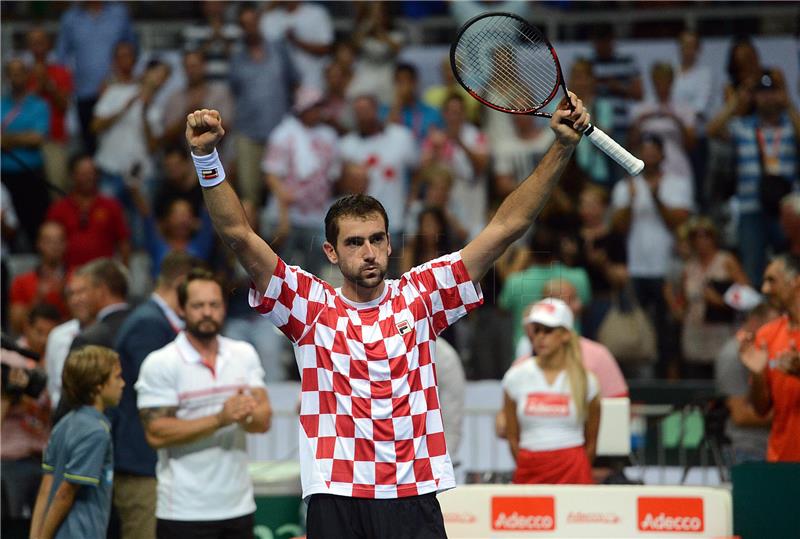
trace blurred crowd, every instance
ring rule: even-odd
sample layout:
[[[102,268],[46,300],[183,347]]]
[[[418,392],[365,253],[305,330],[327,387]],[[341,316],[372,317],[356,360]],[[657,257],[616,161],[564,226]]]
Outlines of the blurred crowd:
[[[418,264],[460,248],[483,228],[500,202],[532,171],[554,138],[544,119],[502,114],[481,106],[454,81],[448,58],[442,57],[438,83],[423,88],[418,67],[398,60],[407,41],[384,2],[358,2],[351,32],[338,39],[325,4],[306,2],[202,3],[202,19],[183,28],[182,87],[168,90],[175,71],[156,56],[139,69],[135,26],[124,3],[80,2],[64,12],[56,36],[36,26],[27,33],[24,49],[6,57],[2,103],[2,283],[4,348],[30,352],[13,360],[28,379],[46,356],[48,372],[63,362],[75,336],[94,322],[148,298],[170,253],[184,252],[207,264],[227,282],[230,293],[226,335],[253,343],[261,358],[268,382],[297,378],[288,343],[247,306],[248,279],[214,234],[183,136],[186,114],[200,107],[219,110],[227,133],[220,153],[252,224],[288,263],[336,280],[322,251],[324,214],[332,200],[345,193],[370,193],[386,206],[393,249],[390,271],[396,276]],[[468,379],[501,378],[515,358],[527,352],[523,319],[530,305],[546,296],[563,298],[575,314],[575,331],[608,347],[627,378],[714,378],[716,361],[750,311],[761,303],[761,278],[770,256],[781,253],[800,255],[799,117],[780,67],[761,57],[749,38],[731,39],[725,81],[712,81],[712,70],[698,63],[702,37],[687,30],[677,36],[679,57],[662,59],[642,73],[632,58],[617,53],[611,28],[598,27],[593,35],[593,54],[563,66],[567,84],[590,109],[594,122],[645,162],[642,174],[630,178],[587,140],[581,142],[566,173],[530,233],[508,251],[482,284],[487,303],[447,335],[461,356]],[[27,401],[18,420],[26,425],[18,456],[41,450],[57,395],[59,372],[55,384]],[[460,25],[482,7],[470,1],[451,4],[453,20]],[[712,89],[724,85],[723,105],[714,109]],[[79,128],[71,134],[65,119],[74,106]],[[655,99],[643,100],[643,80],[650,78]],[[35,254],[35,266],[24,271],[10,260],[29,260]],[[104,278],[91,263],[116,263]]]
[[[230,331],[252,342],[264,356],[276,356],[274,332],[261,330],[241,299],[248,285],[214,235],[183,137],[185,114],[200,107],[220,110],[227,133],[222,158],[253,224],[287,261],[327,276],[328,264],[321,249],[323,217],[331,200],[344,193],[366,192],[386,205],[395,255],[394,274],[463,245],[481,229],[499,203],[535,166],[553,139],[544,119],[501,114],[480,106],[454,80],[447,58],[442,58],[438,84],[423,88],[417,66],[397,60],[407,40],[394,24],[386,3],[358,3],[352,33],[337,40],[325,4],[284,2],[258,4],[203,2],[202,20],[183,28],[182,75],[156,56],[139,69],[134,25],[124,4],[85,1],[64,12],[57,36],[35,27],[26,35],[26,48],[4,63],[7,85],[3,98],[3,254],[36,253],[40,257],[34,271],[16,275],[4,259],[4,330],[22,336],[32,308],[43,303],[56,307],[63,320],[71,316],[63,294],[70,271],[98,257],[116,257],[132,271],[133,301],[144,298],[163,258],[171,250],[187,251],[227,277],[233,291]],[[758,291],[768,255],[785,251],[800,252],[797,139],[798,116],[779,67],[763,63],[750,40],[737,38],[730,44],[723,106],[715,110],[711,69],[697,63],[702,39],[688,30],[678,35],[680,57],[663,59],[641,74],[632,58],[617,54],[611,29],[598,27],[593,35],[593,54],[564,66],[568,86],[590,107],[594,122],[645,160],[644,172],[632,179],[585,140],[580,144],[570,167],[530,235],[509,251],[484,285],[490,305],[454,335],[470,378],[499,378],[511,362],[522,335],[521,314],[551,277],[564,277],[578,289],[580,331],[617,351],[628,376],[712,377],[713,359],[741,316],[725,297],[727,291]],[[624,357],[632,343],[614,342],[619,313],[643,311],[646,357]],[[272,381],[292,376],[285,352],[265,361]],[[459,2],[450,6],[455,22],[461,23],[481,8],[473,2]],[[69,107],[75,107],[80,127],[72,138],[65,123]],[[643,78],[650,77],[655,98],[643,102]],[[166,82],[178,74],[185,85],[171,90]],[[485,324],[498,330],[487,334],[470,330]]]

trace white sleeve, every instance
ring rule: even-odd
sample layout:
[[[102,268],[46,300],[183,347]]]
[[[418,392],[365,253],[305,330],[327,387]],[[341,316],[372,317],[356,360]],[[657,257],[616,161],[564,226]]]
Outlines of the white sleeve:
[[[591,372],[587,370],[587,402],[589,402],[599,395],[599,384],[597,379],[595,375]]]
[[[124,104],[123,94],[119,90],[119,89],[112,86],[104,91],[95,105],[93,115],[99,117],[107,117],[119,112]]]
[[[163,357],[157,351],[148,355],[143,362],[135,388],[137,392],[137,405],[139,409],[180,405],[177,387],[177,382],[174,378],[174,372],[164,364]]]
[[[242,343],[244,348],[243,354],[248,360],[248,385],[252,388],[265,388],[265,372],[263,369],[260,358],[255,348],[250,343]]]
[[[677,208],[690,210],[694,207],[692,186],[689,180],[685,178],[671,177],[668,181],[663,183],[659,188],[659,195],[663,203],[670,208]]]
[[[329,15],[326,9],[319,5],[312,5],[317,9],[308,10],[306,23],[309,27],[313,29],[314,38],[313,43],[328,45],[334,42],[334,29]]]
[[[630,203],[630,193],[628,183],[626,180],[620,180],[615,185],[612,191],[612,208],[615,210],[628,207]]]

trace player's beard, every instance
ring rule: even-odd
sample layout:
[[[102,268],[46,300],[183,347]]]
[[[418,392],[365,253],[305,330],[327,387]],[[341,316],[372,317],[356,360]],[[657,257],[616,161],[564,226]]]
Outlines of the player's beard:
[[[359,288],[372,289],[378,286],[383,282],[387,272],[387,265],[376,263],[372,265],[374,269],[369,272],[364,272],[364,265],[360,266],[358,270],[352,271],[340,267],[343,277],[354,284]],[[364,274],[369,273],[369,278]]]
[[[201,341],[208,341],[212,340],[218,336],[221,330],[221,324],[211,318],[205,317],[194,323],[186,322],[186,331]]]

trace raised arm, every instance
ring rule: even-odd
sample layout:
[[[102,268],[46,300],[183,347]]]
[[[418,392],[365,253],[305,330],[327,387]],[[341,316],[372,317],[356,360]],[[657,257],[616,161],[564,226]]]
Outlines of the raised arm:
[[[224,181],[212,187],[204,187],[203,191],[204,199],[215,229],[228,247],[232,250],[259,292],[264,292],[277,265],[278,257],[270,247],[249,225],[243,208],[234,190],[228,182]],[[201,109],[187,115],[186,138],[194,157],[210,156],[216,152],[216,147],[224,135],[221,116],[216,110]],[[223,175],[222,164],[217,162],[218,174]]]
[[[462,250],[461,254],[472,281],[477,283],[511,243],[520,237],[531,225],[545,203],[564,170],[580,138],[579,130],[584,128],[590,123],[590,116],[577,96],[570,92],[571,99],[575,106],[575,111],[564,110],[565,105],[562,101],[559,110],[555,111],[550,125],[556,135],[556,139],[540,163],[527,179],[506,197],[490,222],[479,235]],[[574,123],[574,128],[564,123],[567,118]]]

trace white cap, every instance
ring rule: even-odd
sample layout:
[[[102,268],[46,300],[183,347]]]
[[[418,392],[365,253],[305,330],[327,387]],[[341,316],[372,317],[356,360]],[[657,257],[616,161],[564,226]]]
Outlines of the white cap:
[[[536,323],[553,328],[562,327],[570,330],[574,330],[574,317],[572,312],[568,305],[563,301],[556,298],[546,298],[533,305],[525,323]]]
[[[300,114],[314,106],[322,103],[324,96],[322,92],[315,87],[305,86],[300,86],[295,92],[293,108],[296,113]]]

